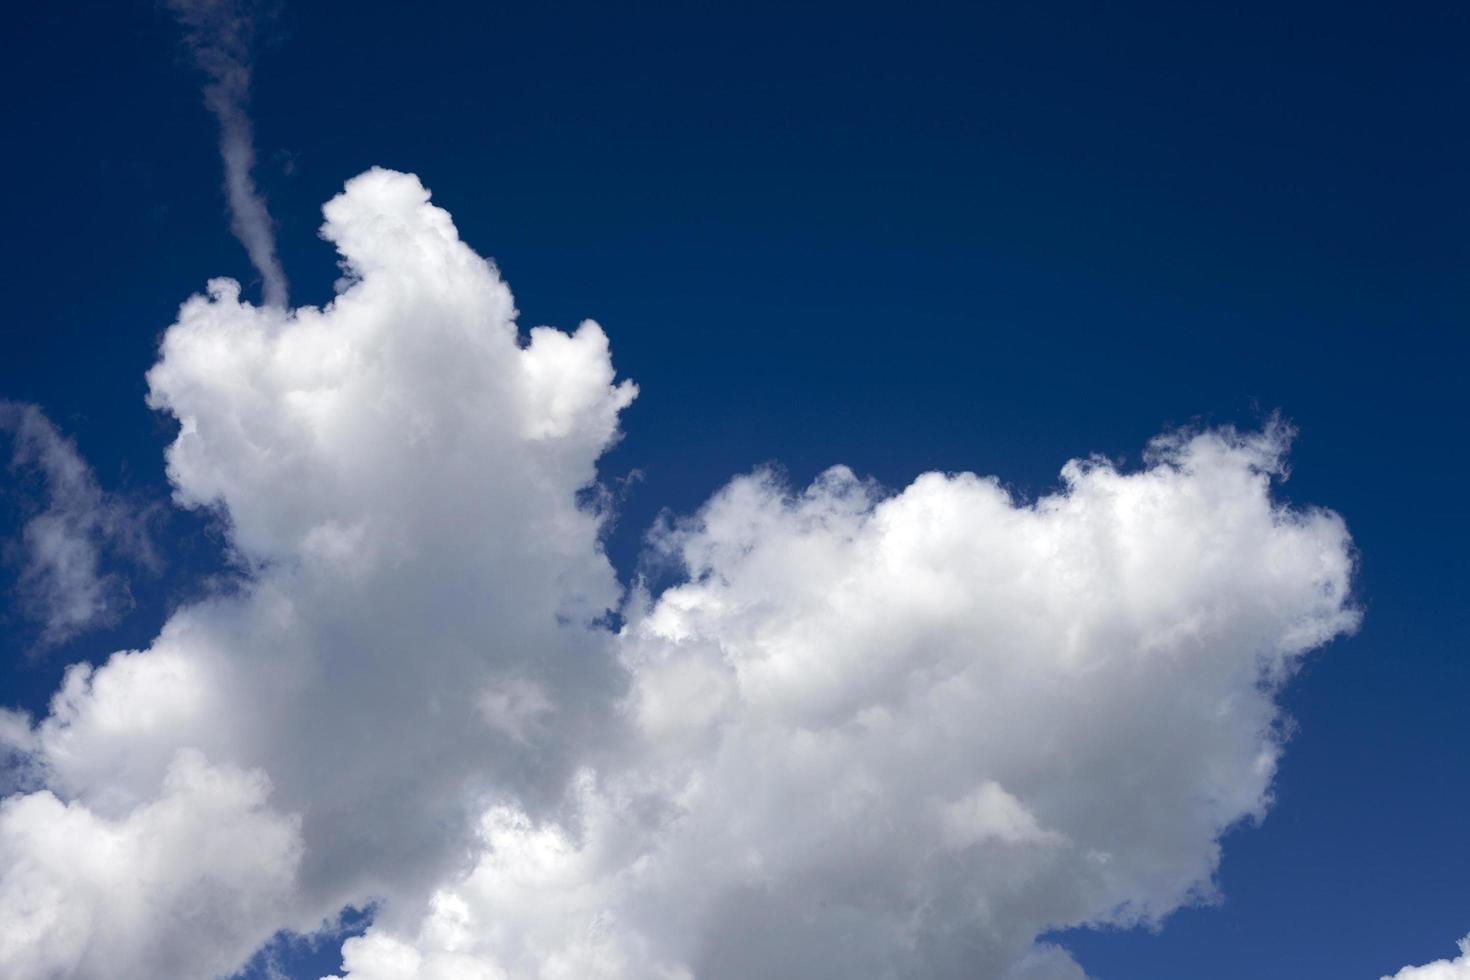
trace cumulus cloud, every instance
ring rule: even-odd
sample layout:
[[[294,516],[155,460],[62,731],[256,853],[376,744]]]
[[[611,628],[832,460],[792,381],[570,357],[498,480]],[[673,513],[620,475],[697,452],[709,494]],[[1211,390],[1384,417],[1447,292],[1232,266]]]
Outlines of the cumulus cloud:
[[[1133,471],[1097,459],[1070,462],[1054,495],[1019,501],[992,478],[931,473],[892,493],[837,466],[800,491],[766,470],[735,479],[696,514],[660,529],[650,544],[685,571],[678,586],[623,595],[598,540],[606,518],[586,492],[636,390],[616,377],[601,328],[519,330],[509,290],[412,176],[374,169],[326,206],[323,234],[337,245],[348,273],[325,308],[252,307],[226,279],[185,303],[149,376],[150,403],[180,422],[167,467],[181,506],[220,508],[249,586],[179,610],[150,648],[71,668],[45,719],[0,718],[0,737],[45,784],[6,800],[0,826],[0,910],[0,959],[7,976],[139,977],[225,973],[280,928],[311,932],[347,904],[377,903],[373,927],[344,944],[341,976],[356,980],[500,978],[951,977],[1075,980],[1082,970],[1041,934],[1078,924],[1157,922],[1177,906],[1210,896],[1223,831],[1265,813],[1284,736],[1276,696],[1305,652],[1352,628],[1350,537],[1336,514],[1287,506],[1275,496],[1291,432],[1206,431],[1162,436]],[[125,866],[57,852],[35,828],[65,823],[87,841],[137,840]],[[180,861],[161,825],[219,833],[196,846],[221,860]]]
[[[158,562],[148,534],[144,512],[99,487],[92,472],[74,446],[36,406],[0,400],[0,434],[9,435],[12,487],[28,510],[15,549],[20,570],[14,591],[21,613],[39,625],[39,644],[44,647],[60,644],[88,630],[112,624],[133,605],[127,580],[119,571],[105,569],[109,562],[152,569]]]
[[[618,413],[635,397],[631,383],[615,381],[603,332],[590,321],[570,335],[546,328],[518,332],[512,298],[493,267],[469,250],[414,177],[374,170],[326,207],[324,234],[339,244],[350,275],[330,306],[286,311],[241,303],[237,284],[222,279],[183,305],[149,376],[150,403],[180,422],[166,461],[178,503],[222,510],[236,560],[251,573],[247,589],[182,608],[147,650],[120,652],[98,667],[73,666],[44,718],[24,738],[5,728],[57,799],[103,823],[153,807],[181,748],[200,752],[213,765],[268,777],[271,825],[290,821],[301,843],[286,895],[271,902],[272,922],[224,908],[209,914],[223,933],[211,947],[246,950],[285,926],[310,932],[345,904],[381,899],[409,909],[459,865],[488,801],[511,796],[527,807],[552,804],[584,749],[609,729],[623,681],[603,619],[619,600],[619,586],[598,542],[603,515],[578,505],[578,490],[595,480],[595,459],[617,436]],[[95,959],[77,960],[76,976],[138,977],[159,975],[117,936],[150,937],[139,946],[192,948],[166,899],[179,884],[162,873],[148,883],[166,898],[96,903],[90,925],[46,940],[95,949]],[[27,838],[12,843],[13,865],[0,873],[0,894],[26,890]],[[0,915],[0,949],[34,944]],[[205,866],[206,894],[231,895],[234,885]],[[201,959],[168,975],[205,975],[217,961]]]
[[[661,542],[688,569],[688,583],[632,603],[619,648],[633,685],[623,707],[635,735],[622,756],[582,774],[572,793],[571,819],[555,823],[500,809],[481,821],[482,858],[465,880],[440,891],[413,932],[376,927],[345,947],[350,980],[419,976],[554,977],[1080,977],[1063,950],[1034,943],[1049,928],[1102,923],[1147,924],[1210,892],[1224,829],[1264,813],[1282,738],[1274,695],[1303,653],[1356,624],[1346,600],[1351,567],[1347,532],[1335,514],[1287,509],[1271,500],[1289,434],[1279,425],[1259,434],[1183,433],[1155,441],[1145,470],[1127,474],[1100,460],[1069,463],[1061,492],[1026,505],[989,478],[927,474],[892,496],[839,466],[797,493],[766,471],[738,479]]]
[[[1460,955],[1453,959],[1445,959],[1419,966],[1406,966],[1391,977],[1384,977],[1380,980],[1470,980],[1470,936],[1459,941]]]
[[[251,46],[256,29],[256,4],[250,0],[167,0],[167,4],[185,31],[185,43],[195,63],[208,79],[204,92],[205,103],[220,126],[220,152],[224,168],[224,184],[234,235],[240,240],[262,280],[263,299],[268,306],[283,308],[287,301],[287,281],[276,251],[273,222],[252,174],[255,161],[253,128],[248,111],[252,70]]]

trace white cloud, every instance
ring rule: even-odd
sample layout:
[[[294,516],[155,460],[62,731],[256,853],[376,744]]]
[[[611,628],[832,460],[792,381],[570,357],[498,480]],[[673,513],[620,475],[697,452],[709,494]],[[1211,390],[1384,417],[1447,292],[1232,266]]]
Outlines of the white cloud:
[[[272,927],[280,903],[287,900],[301,848],[295,821],[272,812],[267,805],[270,784],[263,774],[210,766],[199,753],[182,749],[167,768],[159,797],[110,819],[76,803],[65,804],[48,790],[9,798],[0,804],[0,963],[0,973],[8,977],[105,976],[210,976],[233,971]]]
[[[1224,829],[1264,813],[1281,740],[1274,695],[1303,653],[1357,623],[1346,602],[1351,568],[1347,532],[1335,514],[1284,509],[1270,495],[1290,434],[1278,426],[1253,436],[1221,431],[1159,439],[1144,471],[1126,474],[1098,461],[1068,465],[1063,492],[1026,506],[990,479],[929,474],[893,497],[837,468],[797,495],[766,472],[736,480],[662,543],[682,558],[690,583],[633,605],[620,648],[634,688],[624,707],[636,735],[611,758],[583,772],[560,823],[530,818],[512,808],[493,812],[481,826],[483,856],[466,879],[440,890],[424,920],[403,931],[379,924],[346,948],[350,980],[395,976],[384,963],[409,962],[424,975],[457,975],[471,961],[494,977],[1081,977],[1062,949],[1034,943],[1048,929],[1081,924],[1151,922],[1210,891]]]
[[[12,448],[10,468],[16,490],[34,488],[33,512],[26,517],[19,539],[20,570],[15,592],[21,612],[40,626],[39,644],[44,647],[57,645],[91,629],[112,624],[133,605],[127,581],[118,571],[105,569],[106,560],[152,569],[156,563],[143,512],[101,489],[74,446],[36,406],[0,400],[0,433],[9,434]]]
[[[1406,966],[1391,977],[1384,977],[1380,980],[1470,980],[1470,936],[1459,942],[1460,955],[1453,959],[1445,959],[1419,966]]]
[[[1264,813],[1281,740],[1276,694],[1304,652],[1352,628],[1350,539],[1335,514],[1283,507],[1271,495],[1290,434],[1219,431],[1163,437],[1135,473],[1094,461],[1068,464],[1061,492],[1027,505],[980,476],[928,474],[892,495],[838,467],[798,494],[767,472],[735,479],[692,519],[660,533],[657,544],[689,570],[685,585],[624,599],[598,541],[604,515],[577,505],[635,390],[616,381],[602,329],[518,331],[510,293],[413,177],[374,169],[327,205],[324,234],[341,249],[348,273],[330,306],[290,311],[245,305],[228,279],[185,303],[149,376],[150,402],[181,423],[167,463],[181,505],[221,507],[250,586],[178,611],[151,647],[71,670],[48,715],[32,729],[0,715],[0,737],[46,784],[5,811],[66,817],[88,842],[149,837],[165,819],[252,830],[264,842],[254,878],[227,860],[120,875],[60,854],[33,883],[36,849],[21,817],[0,841],[0,907],[42,902],[46,914],[0,918],[0,941],[17,977],[209,975],[283,927],[310,931],[346,903],[381,902],[373,928],[344,945],[344,974],[354,979],[1004,976],[1008,980],[1075,980],[1082,971],[1039,935],[1067,924],[1151,921],[1209,892],[1224,829]],[[174,913],[183,903],[220,930],[207,944]],[[155,860],[188,856],[159,837]],[[603,624],[614,608],[626,618],[617,635]]]
[[[275,921],[240,920],[259,943],[281,925],[310,930],[344,904],[380,898],[407,909],[458,864],[486,800],[511,795],[526,805],[555,798],[586,745],[606,732],[624,684],[606,628],[589,625],[619,602],[619,587],[597,541],[603,517],[577,506],[577,491],[595,478],[595,459],[617,436],[617,415],[635,396],[630,383],[615,383],[603,332],[590,321],[569,336],[545,329],[518,335],[512,298],[492,267],[458,241],[452,225],[413,177],[373,170],[327,206],[324,233],[339,243],[352,280],[328,308],[285,311],[240,304],[236,284],[222,279],[184,305],[149,376],[150,402],[181,423],[167,463],[179,503],[223,508],[235,555],[253,576],[245,591],[191,605],[174,614],[150,649],[118,653],[100,667],[75,666],[29,742],[30,756],[57,797],[109,820],[150,805],[179,749],[201,750],[211,763],[269,775],[273,810],[299,822],[303,853],[287,900],[274,903]],[[182,942],[169,918],[132,914],[132,928],[159,948]],[[101,974],[79,965],[77,976],[155,976],[146,962],[119,954]],[[115,928],[121,905],[100,902],[94,929]],[[0,918],[0,943],[17,941]],[[171,975],[201,975],[205,961]]]

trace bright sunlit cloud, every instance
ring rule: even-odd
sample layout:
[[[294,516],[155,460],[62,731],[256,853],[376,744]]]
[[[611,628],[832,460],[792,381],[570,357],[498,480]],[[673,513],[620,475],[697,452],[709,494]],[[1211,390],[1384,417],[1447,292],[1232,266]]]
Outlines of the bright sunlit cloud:
[[[609,515],[585,501],[637,388],[617,378],[602,328],[520,330],[510,292],[413,176],[375,168],[326,205],[324,230],[348,271],[327,307],[252,306],[223,278],[183,305],[148,376],[150,404],[180,424],[166,462],[179,505],[220,508],[248,586],[180,608],[149,647],[70,669],[45,718],[0,726],[39,784],[0,803],[0,973],[13,978],[205,976],[233,971],[280,929],[312,933],[348,906],[377,905],[372,928],[345,943],[342,976],[357,980],[501,978],[974,977],[1050,980],[1083,976],[1064,951],[1037,938],[1070,925],[1156,923],[1175,908],[1212,897],[1223,832],[1266,814],[1285,737],[1277,696],[1306,653],[1355,628],[1352,542],[1332,511],[1286,505],[1276,495],[1292,436],[1289,426],[1166,432],[1132,469],[1098,458],[1066,462],[1055,493],[1023,501],[990,476],[930,473],[893,492],[837,466],[803,489],[765,470],[735,477],[694,514],[656,529],[648,544],[684,574],[665,591],[622,590],[600,542]]]

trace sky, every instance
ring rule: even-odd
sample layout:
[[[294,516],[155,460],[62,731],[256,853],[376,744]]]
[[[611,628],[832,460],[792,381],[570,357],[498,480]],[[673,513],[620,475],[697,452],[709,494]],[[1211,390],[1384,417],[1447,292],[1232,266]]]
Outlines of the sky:
[[[1455,980],[1470,975],[1467,685],[1464,359],[1470,350],[1467,13],[1457,4],[882,5],[276,4],[241,34],[234,2],[125,2],[13,11],[3,33],[6,316],[0,318],[0,757],[0,974],[19,977],[571,977],[1380,978]]]

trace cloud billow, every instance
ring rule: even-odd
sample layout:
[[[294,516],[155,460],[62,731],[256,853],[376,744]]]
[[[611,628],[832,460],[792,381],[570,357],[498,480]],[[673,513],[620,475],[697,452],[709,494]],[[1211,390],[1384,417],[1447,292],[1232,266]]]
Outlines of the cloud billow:
[[[229,279],[184,303],[149,376],[150,404],[180,421],[167,466],[180,505],[222,507],[249,588],[179,609],[150,648],[71,668],[45,719],[0,718],[0,735],[45,778],[45,787],[0,803],[0,974],[121,978],[229,973],[281,928],[310,933],[347,905],[377,904],[372,928],[345,943],[342,976],[355,980],[504,978],[967,977],[1049,980],[1083,976],[1065,952],[1037,938],[1069,925],[1158,922],[1176,907],[1210,897],[1224,830],[1265,814],[1284,736],[1276,696],[1305,653],[1354,628],[1351,540],[1339,516],[1277,500],[1290,430],[1176,432],[1156,439],[1138,470],[1089,459],[1066,464],[1060,490],[1033,503],[1014,499],[994,478],[930,473],[892,494],[838,466],[800,490],[763,471],[739,477],[650,542],[685,570],[681,585],[624,595],[599,542],[607,515],[581,503],[637,389],[616,377],[602,328],[519,330],[510,292],[413,176],[373,169],[325,206],[325,231],[350,271],[330,305],[293,309],[245,304]]]

